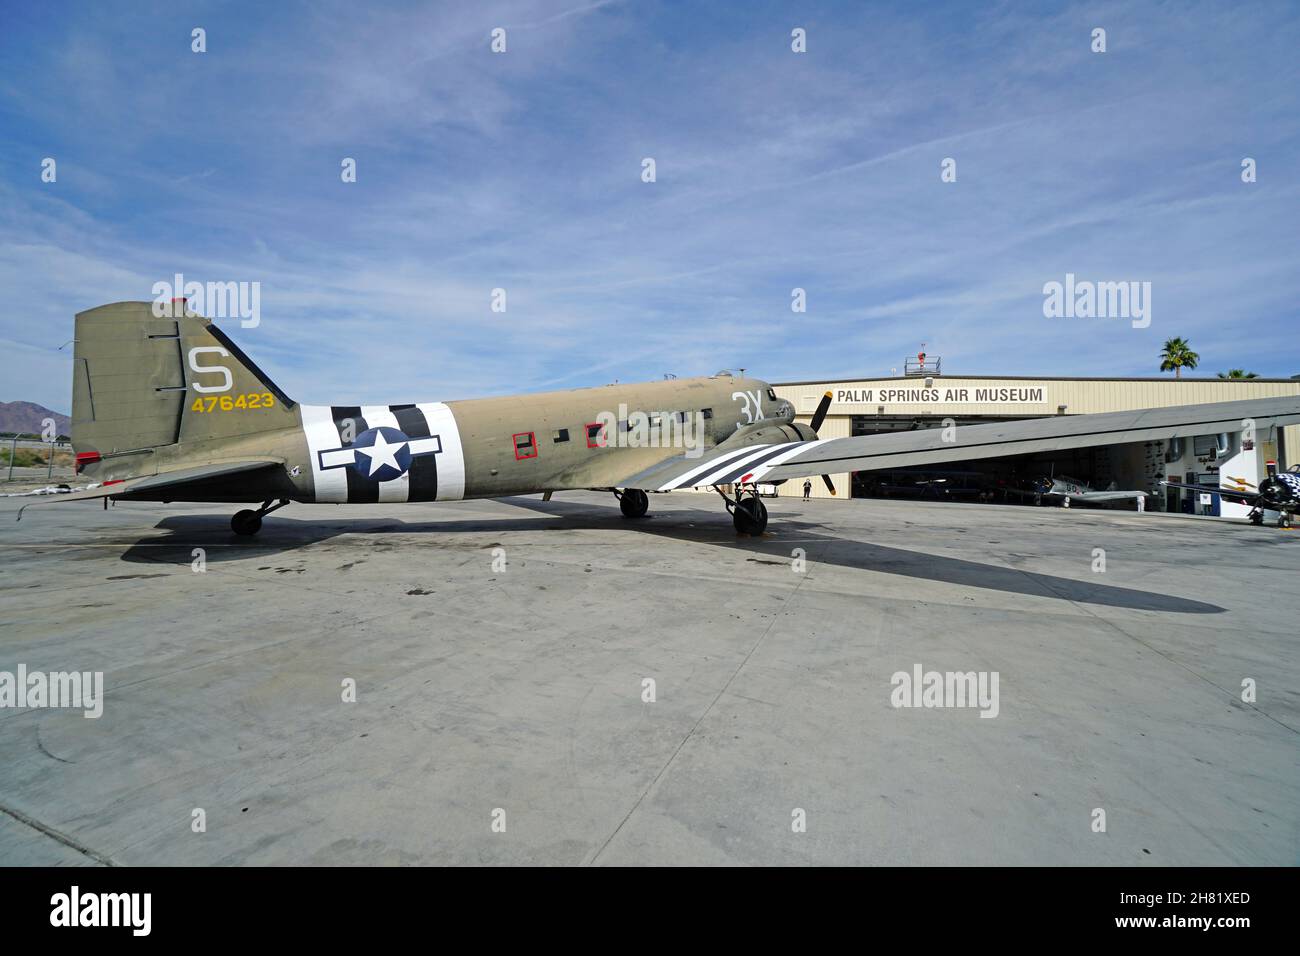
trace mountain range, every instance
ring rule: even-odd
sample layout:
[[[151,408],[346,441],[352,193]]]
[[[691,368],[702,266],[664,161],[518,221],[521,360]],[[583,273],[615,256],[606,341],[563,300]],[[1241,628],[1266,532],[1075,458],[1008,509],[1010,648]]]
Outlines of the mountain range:
[[[35,403],[23,401],[12,402],[0,402],[0,433],[23,433],[42,434],[45,419],[53,419],[56,424],[57,434],[65,436],[70,434],[70,417]]]

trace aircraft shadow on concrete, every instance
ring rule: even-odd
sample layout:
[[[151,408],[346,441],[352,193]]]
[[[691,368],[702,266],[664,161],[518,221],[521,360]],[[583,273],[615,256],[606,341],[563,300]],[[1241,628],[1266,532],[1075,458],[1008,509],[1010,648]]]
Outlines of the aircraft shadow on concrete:
[[[225,515],[191,515],[168,517],[155,526],[167,535],[152,535],[133,543],[122,556],[123,561],[189,565],[194,547],[203,548],[209,563],[289,552],[343,535],[504,533],[594,530],[632,530],[655,537],[761,555],[785,565],[791,560],[791,539],[796,538],[811,562],[982,589],[1126,609],[1189,614],[1223,613],[1226,609],[1216,605],[1175,596],[1067,578],[836,537],[821,530],[822,526],[781,515],[774,535],[757,538],[736,536],[728,516],[717,508],[676,510],[633,521],[625,520],[615,508],[533,498],[505,498],[505,502],[546,515],[553,520],[540,522],[535,517],[471,516],[435,521],[410,522],[390,518],[297,520],[271,515],[256,538],[234,536]]]

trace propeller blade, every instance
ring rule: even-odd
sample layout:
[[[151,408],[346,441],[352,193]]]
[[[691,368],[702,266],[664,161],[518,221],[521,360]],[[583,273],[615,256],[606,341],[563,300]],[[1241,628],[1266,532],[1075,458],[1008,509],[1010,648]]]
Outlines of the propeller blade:
[[[819,430],[824,421],[829,409],[833,396],[833,392],[826,391],[820,401],[810,423],[811,430],[815,433]],[[830,494],[834,497],[837,493],[831,476],[824,474],[821,477]]]
[[[831,403],[833,392],[827,391],[823,396],[816,410],[810,423],[810,426],[813,432],[817,432],[823,423],[829,409]]]

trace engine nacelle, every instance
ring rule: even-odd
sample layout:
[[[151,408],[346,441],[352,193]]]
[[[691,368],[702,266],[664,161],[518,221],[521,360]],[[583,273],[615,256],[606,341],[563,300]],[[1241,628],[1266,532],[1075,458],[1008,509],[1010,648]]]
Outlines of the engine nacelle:
[[[771,444],[813,440],[817,437],[808,425],[800,423],[782,424],[764,419],[742,427],[716,447],[720,450],[727,450],[745,447],[750,445]]]

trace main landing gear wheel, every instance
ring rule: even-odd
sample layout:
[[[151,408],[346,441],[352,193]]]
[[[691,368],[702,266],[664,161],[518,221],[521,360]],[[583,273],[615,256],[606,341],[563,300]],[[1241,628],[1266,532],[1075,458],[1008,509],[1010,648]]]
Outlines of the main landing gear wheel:
[[[272,500],[266,501],[260,509],[246,509],[238,512],[231,518],[231,528],[234,533],[241,536],[251,536],[256,534],[261,530],[263,516],[283,507],[289,503],[289,499],[285,498],[272,505]]]
[[[642,518],[648,511],[648,496],[645,491],[638,489],[625,489],[620,496],[620,508],[625,517],[631,519]]]
[[[1255,525],[1262,525],[1264,522],[1264,516],[1262,511],[1258,509],[1253,509],[1249,515],[1249,521]]]
[[[768,521],[768,515],[765,506],[757,496],[738,499],[733,510],[733,522],[737,533],[760,537],[765,531]]]
[[[231,527],[235,534],[243,536],[253,536],[260,530],[262,523],[262,516],[257,511],[245,509],[238,512],[231,518]]]

